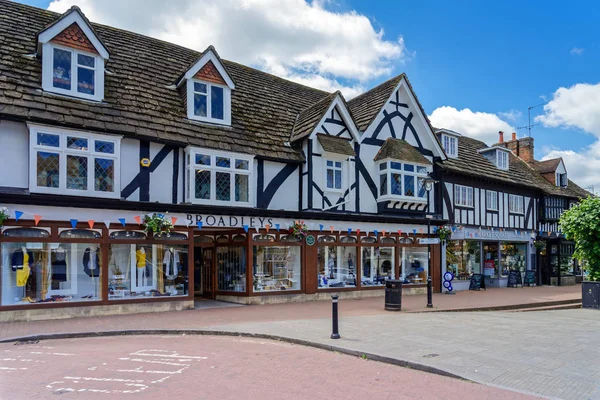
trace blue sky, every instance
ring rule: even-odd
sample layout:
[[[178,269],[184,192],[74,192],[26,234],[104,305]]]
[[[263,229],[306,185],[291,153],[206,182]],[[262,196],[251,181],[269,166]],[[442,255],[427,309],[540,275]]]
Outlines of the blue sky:
[[[221,26],[213,29],[211,37],[189,39],[190,31],[172,27],[167,19],[178,11],[159,0],[141,2],[153,18],[152,26],[141,25],[144,18],[137,14],[134,4],[142,0],[119,1],[113,0],[57,0],[51,8],[60,11],[73,4],[78,4],[90,19],[173,41],[184,40],[184,45],[201,49],[213,43],[226,58],[255,65],[274,73],[327,89],[343,86],[348,97],[369,88],[401,72],[406,72],[425,110],[430,115],[439,107],[452,107],[443,115],[449,118],[465,109],[486,115],[464,116],[455,120],[435,118],[435,125],[445,125],[458,131],[472,129],[471,135],[490,142],[496,138],[497,126],[492,117],[503,121],[510,127],[527,126],[527,107],[553,100],[556,90],[578,84],[599,85],[567,92],[574,99],[555,102],[547,112],[541,106],[532,111],[534,116],[546,114],[546,123],[533,128],[537,156],[563,156],[570,174],[584,187],[593,184],[600,190],[600,171],[590,171],[590,165],[600,167],[600,120],[577,110],[590,102],[582,96],[600,95],[600,45],[597,25],[600,20],[600,6],[594,1],[561,2],[555,1],[509,1],[496,2],[472,1],[369,1],[353,0],[323,1],[302,7],[292,1],[275,2],[265,7],[248,7],[247,31],[254,40],[263,42],[286,40],[293,44],[284,49],[278,48],[276,43],[266,46],[258,62],[226,38],[236,36]],[[355,57],[361,57],[372,44],[385,46],[401,54],[388,58],[379,51],[369,57],[367,63],[380,64],[386,67],[370,69],[364,65],[354,70],[338,65],[325,66],[330,58],[335,58],[334,45],[324,46],[327,41],[340,45],[358,46]],[[380,38],[370,36],[368,42],[362,43],[347,30],[335,30],[348,40],[339,40],[310,25],[335,26],[340,20],[360,25],[360,20],[352,19],[352,13],[368,18],[374,33],[384,32]],[[278,13],[295,15],[297,24],[308,26],[303,34],[301,26],[294,29],[302,36],[279,39],[268,33],[275,23],[269,17]],[[285,59],[296,57],[295,50],[305,58],[317,57],[319,63],[301,62],[291,65]],[[313,48],[293,46],[307,36],[306,32],[315,35]],[[181,0],[175,3],[192,7],[215,0]],[[50,2],[46,0],[19,0],[46,9]],[[307,72],[328,78],[325,82],[302,74]],[[223,0],[225,16],[230,10],[232,0]],[[244,14],[236,14],[232,18],[244,25]],[[325,11],[311,21],[316,7]],[[519,137],[525,135],[527,130],[518,130]],[[179,17],[190,20],[190,12]],[[587,158],[594,158],[594,163],[587,164]],[[255,36],[264,30],[266,37]],[[154,20],[165,18],[161,24]]]

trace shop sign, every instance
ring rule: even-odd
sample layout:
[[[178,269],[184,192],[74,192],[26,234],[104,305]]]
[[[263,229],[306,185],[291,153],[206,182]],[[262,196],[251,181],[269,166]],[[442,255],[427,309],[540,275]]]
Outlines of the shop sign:
[[[231,228],[248,226],[250,229],[257,228],[264,229],[266,225],[274,226],[273,218],[259,217],[235,216],[206,215],[196,214],[187,214],[186,218],[190,225],[196,225],[200,222],[202,222],[204,227],[227,227]]]
[[[438,244],[440,243],[440,239],[438,238],[419,238],[419,244],[425,244],[429,245],[434,244]]]
[[[307,245],[312,246],[315,244],[315,237],[313,235],[309,235],[306,237],[306,241]]]

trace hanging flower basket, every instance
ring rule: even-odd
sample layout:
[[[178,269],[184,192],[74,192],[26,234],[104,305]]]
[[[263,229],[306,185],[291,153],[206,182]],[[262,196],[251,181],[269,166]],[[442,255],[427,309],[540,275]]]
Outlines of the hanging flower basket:
[[[0,207],[0,227],[2,227],[4,223],[9,217],[8,210],[6,207],[2,207],[1,209]]]
[[[148,234],[157,235],[159,238],[163,234],[170,234],[174,227],[170,219],[169,219],[163,214],[157,213],[153,213],[145,216],[143,221],[144,231]]]
[[[451,228],[447,226],[439,226],[437,230],[437,234],[442,244],[446,244],[447,241],[451,238],[452,232]]]
[[[295,221],[294,224],[289,227],[289,232],[297,238],[304,238],[307,236],[308,232],[308,226],[303,222],[305,221]]]

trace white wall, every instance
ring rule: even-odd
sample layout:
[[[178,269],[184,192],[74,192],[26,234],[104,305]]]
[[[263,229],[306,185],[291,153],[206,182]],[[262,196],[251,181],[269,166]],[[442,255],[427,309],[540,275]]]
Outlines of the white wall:
[[[21,123],[4,120],[0,120],[0,187],[29,188],[29,182],[28,175],[29,173],[29,132],[25,123]]]
[[[269,203],[269,209],[297,211],[299,194],[298,173],[299,167],[290,175],[285,179]],[[263,190],[266,190],[268,186],[276,176],[287,164],[273,162],[269,161],[264,161],[264,185]]]

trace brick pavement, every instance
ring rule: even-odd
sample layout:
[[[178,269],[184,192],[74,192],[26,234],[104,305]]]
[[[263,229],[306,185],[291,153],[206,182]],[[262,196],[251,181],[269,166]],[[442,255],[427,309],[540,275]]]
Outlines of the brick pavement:
[[[43,341],[37,344],[27,345],[0,344],[0,392],[15,400],[60,398],[73,399],[125,398],[130,396],[141,399],[173,398],[178,399],[285,399],[379,399],[505,399],[524,400],[537,398],[516,392],[385,364],[346,355],[286,343],[246,338],[171,335],[167,336],[133,336]]]

